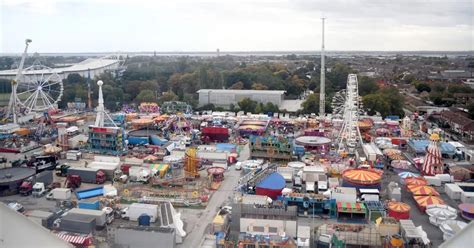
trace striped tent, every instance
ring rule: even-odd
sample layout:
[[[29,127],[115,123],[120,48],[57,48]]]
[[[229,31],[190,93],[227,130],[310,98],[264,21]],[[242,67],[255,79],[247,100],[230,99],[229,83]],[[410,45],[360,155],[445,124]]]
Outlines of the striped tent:
[[[55,234],[57,235],[57,236],[65,241],[74,245],[87,246],[88,246],[92,244],[91,236],[81,235],[64,232],[60,232]]]
[[[342,202],[337,202],[337,206],[338,212],[353,213],[364,213],[366,212],[366,208],[364,203],[360,203]]]
[[[406,178],[405,179],[405,184],[408,185],[427,185],[427,183],[426,179],[425,179],[421,177],[408,177]]]
[[[413,196],[413,197],[417,204],[420,210],[424,212],[425,211],[427,206],[429,205],[438,204],[442,205],[445,204],[443,200],[440,198],[436,196]]]
[[[442,159],[441,152],[439,146],[439,142],[440,138],[438,134],[434,133],[435,134],[432,134],[430,138],[431,142],[427,149],[426,154],[422,168],[422,174],[432,176],[438,174],[442,174]]]
[[[412,185],[407,185],[407,189],[414,195],[426,195],[439,196],[439,193],[432,187],[424,185],[416,185],[410,184]]]

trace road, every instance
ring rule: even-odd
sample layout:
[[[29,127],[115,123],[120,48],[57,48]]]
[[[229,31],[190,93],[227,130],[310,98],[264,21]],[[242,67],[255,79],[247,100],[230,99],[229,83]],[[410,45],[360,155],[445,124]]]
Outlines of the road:
[[[187,226],[186,231],[189,232],[185,238],[183,243],[179,244],[178,247],[184,247],[182,248],[193,247],[198,247],[202,240],[205,234],[207,227],[213,220],[216,215],[219,208],[224,205],[231,202],[231,198],[232,198],[234,194],[234,190],[237,185],[241,175],[241,171],[236,171],[233,166],[224,174],[225,178],[219,189],[212,196],[206,208],[202,212],[198,220],[193,223],[192,226]],[[241,152],[238,160],[243,161],[248,159],[249,155],[248,144]],[[193,230],[190,233],[189,230]]]

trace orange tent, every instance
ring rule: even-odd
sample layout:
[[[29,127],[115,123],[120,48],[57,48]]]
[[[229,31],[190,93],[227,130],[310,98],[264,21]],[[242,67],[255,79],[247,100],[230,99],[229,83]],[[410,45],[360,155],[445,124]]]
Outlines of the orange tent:
[[[411,185],[407,185],[407,189],[414,195],[426,195],[439,196],[439,193],[432,187],[424,185],[420,185],[410,184]]]
[[[402,219],[409,219],[410,206],[408,204],[401,202],[394,201],[390,201],[387,205],[388,209],[388,215],[399,220]]]
[[[407,177],[405,180],[405,184],[408,185],[427,185],[427,181],[424,178],[420,177]]]
[[[424,212],[426,210],[426,206],[436,204],[444,205],[445,204],[443,200],[440,198],[436,196],[414,196],[414,200],[416,201],[418,206],[420,210]]]
[[[361,184],[372,184],[380,182],[381,178],[381,173],[377,172],[379,171],[364,169],[349,169],[345,171],[344,171],[342,175],[343,179],[348,181],[351,182]]]

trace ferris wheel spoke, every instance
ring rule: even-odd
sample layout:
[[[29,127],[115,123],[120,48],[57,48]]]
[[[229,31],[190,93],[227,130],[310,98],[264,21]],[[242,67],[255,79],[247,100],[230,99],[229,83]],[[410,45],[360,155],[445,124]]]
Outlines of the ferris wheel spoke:
[[[56,102],[56,100],[48,94],[46,92],[42,91],[42,93],[46,98],[49,102],[49,98],[51,100],[50,103],[50,105],[53,105],[54,102]]]
[[[50,80],[53,75],[54,74],[49,75],[41,84],[42,87],[45,83],[46,83],[50,81]]]
[[[41,97],[42,103],[43,101],[43,106],[47,107],[48,108],[53,105],[51,103],[49,100],[47,95],[42,91],[40,91]]]
[[[43,88],[48,87],[55,85],[60,84],[60,82],[54,81],[49,81],[45,82],[42,86]]]
[[[35,91],[35,89],[29,89],[29,90],[18,93],[16,94],[19,95],[20,95]]]

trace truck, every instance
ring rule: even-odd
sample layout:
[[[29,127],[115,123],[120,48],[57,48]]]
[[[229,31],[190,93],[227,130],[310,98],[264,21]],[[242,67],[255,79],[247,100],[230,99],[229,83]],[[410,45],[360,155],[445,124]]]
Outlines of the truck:
[[[71,166],[67,164],[60,164],[62,165],[57,165],[55,169],[55,173],[57,177],[58,176],[63,177],[67,175],[67,172],[68,170]]]
[[[135,166],[129,168],[129,180],[132,181],[146,183],[148,182],[151,176],[151,172],[150,169],[141,167],[135,167]]]
[[[53,176],[51,171],[43,171],[27,179],[22,182],[19,188],[19,193],[24,196],[31,194],[33,191],[33,186],[37,183],[43,183],[43,187],[45,187],[49,185],[53,182]]]
[[[68,175],[64,184],[64,187],[74,189],[79,188],[81,185],[81,177],[78,175]]]
[[[27,163],[28,167],[32,167],[36,168],[37,173],[39,173],[46,170],[54,170],[57,165],[57,157],[52,155],[48,155],[46,156],[33,156]]]
[[[106,179],[106,175],[105,174],[102,170],[95,168],[75,167],[70,167],[67,171],[68,176],[72,175],[76,175],[80,176],[81,180],[81,182],[98,184],[102,184],[104,183]]]
[[[132,221],[137,221],[140,216],[144,214],[149,216],[150,218],[150,222],[155,222],[158,215],[158,205],[150,204],[136,203],[134,203],[127,207],[122,210],[122,218],[131,220]]]
[[[39,197],[43,196],[46,192],[46,189],[44,183],[40,182],[38,182],[34,184],[32,193],[33,197]]]
[[[52,190],[51,191],[46,197],[46,199],[51,200],[67,200],[71,199],[71,195],[72,195],[71,189],[67,188],[56,188]]]

